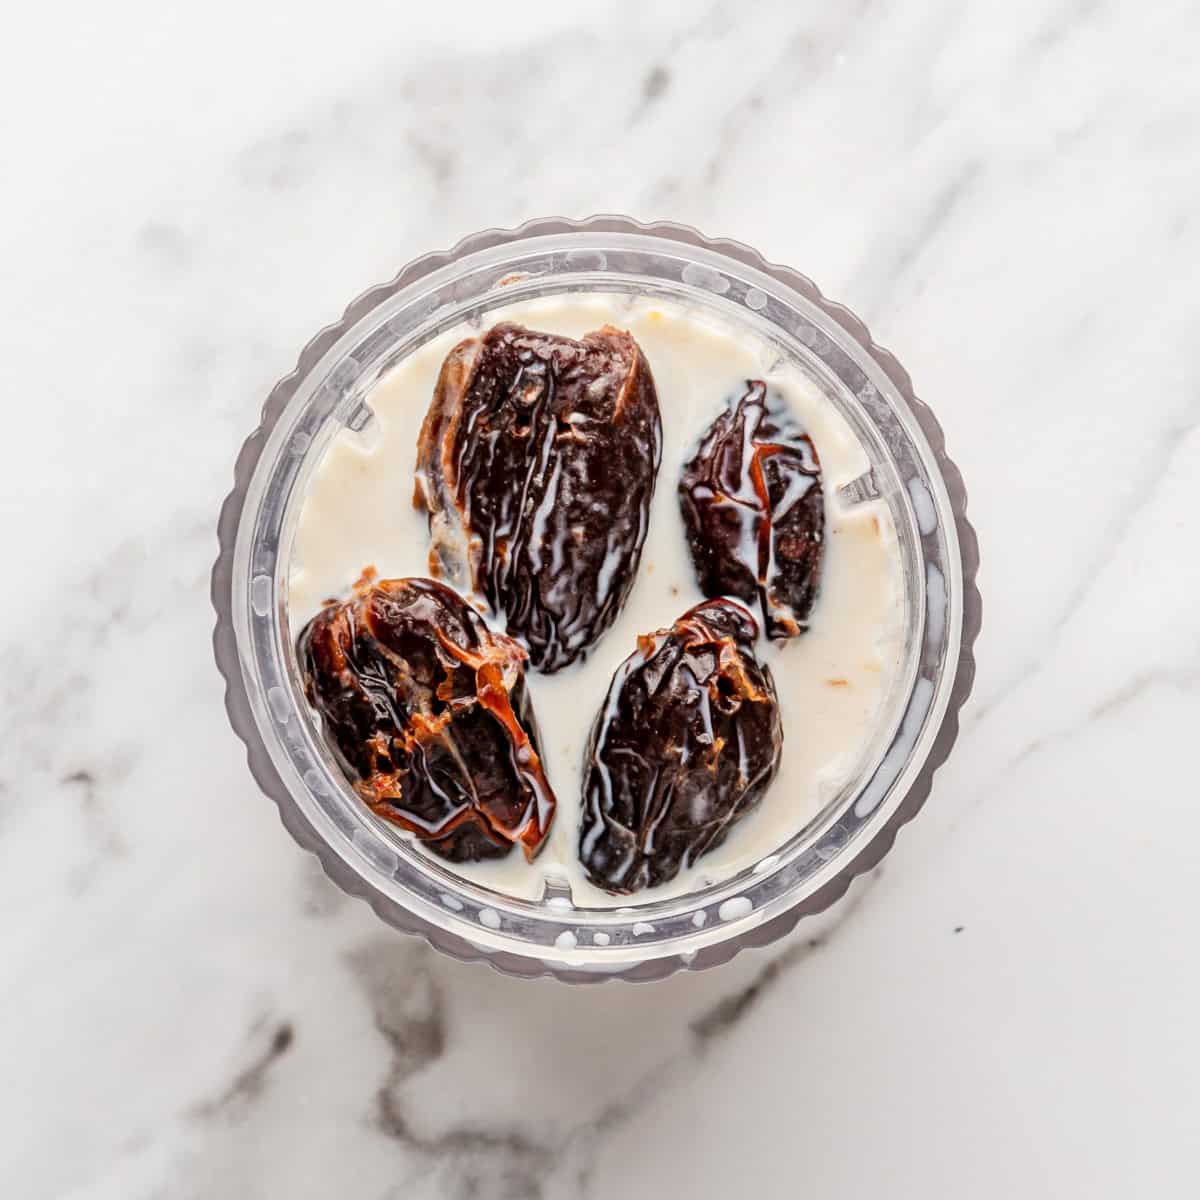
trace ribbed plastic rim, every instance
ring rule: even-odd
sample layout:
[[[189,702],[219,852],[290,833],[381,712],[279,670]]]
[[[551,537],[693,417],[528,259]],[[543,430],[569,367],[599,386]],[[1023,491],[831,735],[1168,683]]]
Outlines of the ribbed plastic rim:
[[[513,229],[491,229],[467,236],[448,251],[425,255],[410,262],[391,281],[365,291],[348,305],[340,320],[319,331],[302,350],[295,369],[276,384],[264,404],[260,424],[243,445],[236,461],[234,487],[222,506],[218,525],[219,553],[212,572],[211,595],[217,618],[213,639],[217,667],[225,681],[225,706],[233,729],[245,746],[250,770],[261,790],[277,804],[282,822],[294,839],[316,856],[325,872],[344,891],[366,901],[381,919],[402,931],[422,936],[432,947],[462,961],[484,961],[500,972],[519,977],[549,976],[572,982],[602,982],[613,979],[646,981],[665,977],[681,969],[698,970],[722,964],[749,946],[763,946],[789,933],[801,918],[822,912],[844,895],[854,878],[874,868],[892,847],[900,829],[916,815],[929,795],[934,774],[948,756],[958,736],[960,709],[972,690],[975,673],[974,645],[982,623],[982,600],[977,586],[978,540],[966,516],[967,496],[961,473],[946,452],[943,431],[930,409],[914,395],[910,377],[892,354],[875,343],[864,323],[843,305],[826,299],[810,279],[789,267],[771,263],[747,245],[728,239],[709,239],[692,227],[668,222],[642,223],[624,216],[600,215],[579,221],[562,218],[535,219]],[[945,714],[923,764],[899,806],[866,846],[831,880],[779,916],[706,948],[689,962],[676,953],[650,959],[622,972],[593,973],[518,954],[488,952],[448,931],[431,925],[375,890],[336,855],[305,818],[274,768],[253,716],[242,676],[232,614],[233,555],[248,488],[272,429],[305,376],[342,335],[386,298],[433,272],[492,246],[570,232],[636,234],[708,250],[760,271],[797,292],[840,326],[888,379],[907,404],[931,448],[953,511],[962,571],[962,623],[959,652]]]

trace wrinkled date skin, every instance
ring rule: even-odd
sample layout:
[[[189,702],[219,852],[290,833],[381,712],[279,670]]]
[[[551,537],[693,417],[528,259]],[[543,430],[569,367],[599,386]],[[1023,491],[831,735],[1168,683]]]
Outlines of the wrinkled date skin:
[[[356,586],[350,600],[330,602],[304,629],[298,641],[298,654],[308,696],[356,791],[376,814],[415,834],[427,847],[453,863],[503,856],[518,842],[529,860],[541,849],[553,816],[556,801],[542,770],[536,726],[524,679],[525,651],[513,640],[489,631],[478,614],[450,588],[429,579],[399,579],[374,582],[369,572]]]
[[[592,882],[612,893],[627,893],[664,883],[722,842],[733,825],[757,806],[777,772],[783,744],[782,724],[772,675],[753,655],[758,625],[747,611],[730,600],[705,601],[683,615],[671,629],[640,637],[637,650],[619,667],[592,730],[585,763],[580,858]]]
[[[634,581],[644,541],[661,452],[661,421],[657,395],[648,363],[631,335],[607,326],[577,341],[504,323],[455,347],[445,361],[419,438],[414,504],[428,512],[432,542],[430,572],[483,595],[495,611],[504,613],[507,631],[527,646],[533,667],[547,673],[558,671],[582,656],[615,620]]]
[[[812,442],[787,411],[785,400],[761,381],[749,380],[743,393],[730,398],[728,408],[712,423],[682,473],[679,494],[688,542],[702,592],[708,596],[732,595],[760,608],[768,637],[781,641],[804,632],[819,588],[824,544],[824,502],[819,459]]]

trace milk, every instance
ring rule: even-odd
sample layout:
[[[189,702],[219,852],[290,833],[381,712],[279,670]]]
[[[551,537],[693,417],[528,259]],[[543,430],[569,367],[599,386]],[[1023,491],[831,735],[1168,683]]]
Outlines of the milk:
[[[550,677],[529,671],[527,679],[540,729],[543,763],[559,802],[551,834],[533,865],[516,849],[504,859],[450,867],[465,878],[511,896],[536,900],[551,878],[581,907],[606,907],[661,900],[726,878],[769,857],[811,820],[862,764],[901,662],[904,640],[903,588],[899,547],[890,511],[881,499],[847,504],[837,491],[869,468],[868,456],[845,420],[809,379],[751,330],[682,304],[613,294],[577,293],[519,302],[487,314],[488,324],[506,320],[574,338],[608,323],[631,332],[651,365],[662,413],[663,455],[638,577],[620,617],[582,661]],[[616,669],[635,648],[637,635],[670,626],[678,616],[702,599],[687,550],[677,491],[680,470],[706,427],[751,377],[779,389],[816,447],[822,470],[827,526],[822,582],[806,633],[779,646],[760,640],[758,653],[774,674],[785,733],[780,772],[756,812],[735,826],[724,844],[664,885],[628,897],[612,896],[587,881],[577,857],[584,753],[589,731]],[[293,633],[297,633],[327,598],[344,595],[366,565],[374,565],[381,578],[429,575],[427,518],[412,507],[417,436],[445,355],[457,342],[480,331],[464,324],[443,333],[392,368],[365,397],[375,416],[364,431],[340,431],[313,472],[301,509],[292,556],[288,602]]]

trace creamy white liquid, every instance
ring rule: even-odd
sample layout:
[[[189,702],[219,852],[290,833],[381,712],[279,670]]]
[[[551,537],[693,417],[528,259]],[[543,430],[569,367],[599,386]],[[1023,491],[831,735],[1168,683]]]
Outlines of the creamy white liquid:
[[[546,770],[559,802],[550,837],[533,865],[517,849],[504,859],[451,868],[477,883],[526,900],[541,897],[547,876],[566,883],[579,907],[607,907],[657,901],[724,879],[770,855],[811,820],[857,770],[901,661],[904,617],[899,549],[889,510],[882,500],[845,506],[837,490],[869,468],[867,455],[840,414],[796,368],[778,364],[776,352],[752,332],[676,304],[603,294],[575,294],[520,302],[488,314],[488,324],[506,320],[575,338],[606,323],[631,331],[650,363],[662,411],[663,457],[639,574],[624,610],[586,659],[553,676],[528,673]],[[702,598],[688,557],[677,493],[680,469],[709,423],[749,378],[761,378],[781,390],[817,448],[822,468],[828,532],[821,587],[807,633],[779,647],[760,640],[758,653],[774,672],[785,732],[781,770],[757,811],[735,827],[724,844],[668,884],[626,897],[611,896],[588,882],[577,859],[583,753],[592,722],[617,666],[634,650],[637,634],[665,628]],[[343,430],[316,467],[300,514],[290,576],[289,606],[293,632],[298,632],[328,597],[343,596],[367,564],[383,577],[429,576],[427,519],[411,507],[417,437],[444,356],[457,342],[480,331],[462,324],[426,345],[393,368],[366,397],[376,420],[361,434]]]

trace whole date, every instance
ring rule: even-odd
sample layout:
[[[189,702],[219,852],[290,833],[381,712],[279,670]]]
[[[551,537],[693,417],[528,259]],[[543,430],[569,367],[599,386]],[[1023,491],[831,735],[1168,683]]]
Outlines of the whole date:
[[[503,618],[508,632],[527,646],[534,668],[553,673],[582,657],[616,618],[634,582],[646,533],[661,451],[661,420],[654,382],[646,359],[631,335],[608,326],[576,340],[503,323],[456,346],[445,360],[419,437],[414,503],[430,515],[430,572],[482,595]]]
[[[690,609],[669,629],[640,637],[636,651],[618,668],[592,728],[585,765],[579,856],[591,880],[609,892],[627,893],[664,883],[722,843],[731,828],[758,804],[777,772],[784,735],[771,672],[755,658],[756,623],[748,611],[730,600],[712,600]]]
[[[803,633],[819,589],[824,547],[824,501],[819,458],[814,445],[789,412],[782,397],[760,380],[748,380],[744,391],[731,397],[726,409],[713,421],[681,476],[679,495],[688,544],[701,589],[706,596],[732,595],[760,608],[767,636],[778,641]]]
[[[303,629],[297,644],[308,699],[320,715],[326,735],[356,791],[376,814],[411,832],[431,850],[449,861],[460,862],[503,856],[517,843],[531,860],[547,837],[556,803],[542,767],[536,723],[525,684],[525,652],[513,639],[490,632],[477,612],[450,588],[429,579],[411,578],[377,581],[367,572],[346,601],[332,601]]]

